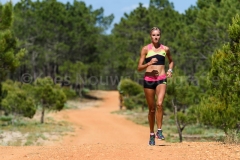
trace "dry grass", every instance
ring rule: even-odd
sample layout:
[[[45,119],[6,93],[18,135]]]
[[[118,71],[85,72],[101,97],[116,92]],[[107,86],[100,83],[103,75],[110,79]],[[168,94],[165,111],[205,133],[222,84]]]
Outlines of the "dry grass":
[[[189,125],[188,127],[187,125],[183,131],[183,141],[196,142],[219,141],[223,141],[225,136],[224,132],[218,129],[212,128],[208,128],[204,126],[198,125]],[[169,111],[165,111],[166,115],[164,115],[163,120],[163,124],[162,128],[167,142],[179,142],[179,137],[175,122],[171,117],[171,112]],[[125,115],[127,119],[131,120],[137,124],[142,125],[147,127],[149,126],[148,121],[148,112],[147,110],[143,111],[140,110],[142,109],[136,110],[132,110],[132,111],[124,109],[112,113],[117,114]],[[155,124],[155,131],[157,127]]]
[[[20,146],[27,145],[25,146],[34,145],[40,145],[49,144],[54,141],[60,141],[63,135],[68,134],[74,131],[73,127],[68,123],[64,121],[56,121],[52,118],[51,117],[47,117],[45,118],[45,122],[46,123],[42,124],[38,121],[34,120],[30,120],[22,118],[20,119],[12,125],[10,125],[0,126],[0,145],[7,146]]]

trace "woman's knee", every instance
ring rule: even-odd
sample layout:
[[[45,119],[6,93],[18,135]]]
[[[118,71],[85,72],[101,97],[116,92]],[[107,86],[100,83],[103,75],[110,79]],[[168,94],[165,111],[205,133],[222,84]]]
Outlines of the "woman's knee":
[[[150,108],[149,106],[149,113],[155,113],[156,109],[155,110],[155,106],[151,106]]]
[[[156,105],[157,103],[157,108],[160,109],[162,108],[163,102],[164,101],[161,100],[157,101]]]

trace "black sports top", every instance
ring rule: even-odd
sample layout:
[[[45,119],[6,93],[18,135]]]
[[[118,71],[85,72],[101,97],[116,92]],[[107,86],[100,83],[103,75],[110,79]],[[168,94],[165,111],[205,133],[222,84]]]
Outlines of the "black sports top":
[[[147,63],[151,61],[152,58],[157,58],[158,61],[152,65],[165,65],[165,57],[166,55],[165,46],[161,44],[160,47],[160,51],[155,52],[154,50],[153,52],[152,45],[153,44],[149,44],[148,47],[148,52],[145,58],[145,62]]]

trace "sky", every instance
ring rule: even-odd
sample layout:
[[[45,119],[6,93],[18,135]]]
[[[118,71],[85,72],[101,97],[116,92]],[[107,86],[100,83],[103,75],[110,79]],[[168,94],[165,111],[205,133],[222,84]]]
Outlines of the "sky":
[[[138,4],[141,3],[146,7],[148,6],[150,0],[81,0],[84,1],[86,5],[92,5],[93,7],[93,9],[97,9],[103,6],[105,15],[109,15],[113,13],[115,17],[114,23],[118,23],[120,20],[122,16],[123,18],[124,13],[129,13],[140,5]],[[192,5],[196,5],[197,0],[168,0],[174,4],[174,9],[181,13],[182,13]],[[65,0],[60,0],[63,1],[67,1]]]
[[[122,16],[123,18],[124,13],[129,13],[140,5],[138,4],[141,3],[145,6],[147,7],[149,3],[150,0],[77,0],[80,1],[84,1],[87,6],[92,5],[93,9],[98,9],[102,7],[104,10],[104,15],[107,16],[113,13],[115,18],[112,24],[112,27],[114,23],[119,23],[121,18]],[[181,13],[182,13],[192,5],[196,5],[197,0],[168,0],[174,4],[174,6],[175,10]],[[73,2],[73,0],[57,0],[65,4],[67,2]],[[10,0],[0,0],[0,2],[4,4],[6,2]],[[13,4],[21,0],[12,0]]]

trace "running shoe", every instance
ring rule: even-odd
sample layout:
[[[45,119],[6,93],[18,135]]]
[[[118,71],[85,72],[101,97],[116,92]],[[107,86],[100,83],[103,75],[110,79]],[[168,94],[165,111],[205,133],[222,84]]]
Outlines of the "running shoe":
[[[149,145],[153,146],[154,144],[155,146],[155,135],[150,135]]]
[[[165,138],[162,133],[162,130],[158,130],[156,134],[156,138],[159,140],[164,140]]]

